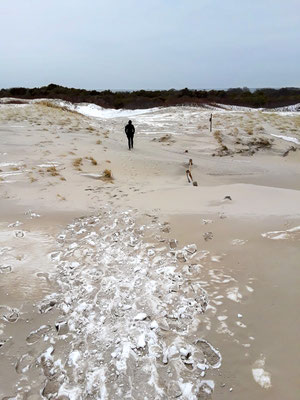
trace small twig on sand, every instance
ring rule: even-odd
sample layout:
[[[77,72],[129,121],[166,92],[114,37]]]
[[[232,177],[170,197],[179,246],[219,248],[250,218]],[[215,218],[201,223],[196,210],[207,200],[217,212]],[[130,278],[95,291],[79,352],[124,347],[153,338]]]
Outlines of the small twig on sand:
[[[296,151],[297,150],[296,147],[292,146],[288,149],[288,150],[284,152],[283,157],[286,157],[289,153],[291,151]]]
[[[192,159],[189,159],[189,167],[186,171],[186,175],[188,180],[188,183],[193,183],[193,186],[198,186],[197,182],[193,180],[192,173],[191,175],[191,170],[193,163]]]

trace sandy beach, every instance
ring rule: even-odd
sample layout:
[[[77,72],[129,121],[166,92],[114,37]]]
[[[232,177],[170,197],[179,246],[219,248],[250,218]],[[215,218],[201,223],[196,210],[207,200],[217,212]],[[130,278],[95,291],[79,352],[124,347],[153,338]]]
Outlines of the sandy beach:
[[[110,399],[296,400],[300,392],[299,371],[300,235],[300,112],[255,110],[232,107],[174,107],[143,110],[106,110],[87,104],[74,105],[48,100],[0,105],[0,359],[0,399],[57,399],[61,400]],[[136,129],[134,150],[128,151],[124,127],[130,118]],[[188,182],[186,174],[190,158],[192,175],[197,187]],[[213,113],[213,132],[209,131],[209,117]]]

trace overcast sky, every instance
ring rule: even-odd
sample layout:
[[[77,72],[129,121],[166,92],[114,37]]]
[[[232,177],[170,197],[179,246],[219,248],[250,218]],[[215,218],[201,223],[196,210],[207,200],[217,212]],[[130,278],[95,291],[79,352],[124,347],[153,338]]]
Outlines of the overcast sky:
[[[32,87],[55,83],[71,87],[91,89],[149,89],[192,88],[223,88],[244,86],[253,87],[267,87],[300,86],[300,0],[46,0],[0,0],[0,88],[17,86]]]

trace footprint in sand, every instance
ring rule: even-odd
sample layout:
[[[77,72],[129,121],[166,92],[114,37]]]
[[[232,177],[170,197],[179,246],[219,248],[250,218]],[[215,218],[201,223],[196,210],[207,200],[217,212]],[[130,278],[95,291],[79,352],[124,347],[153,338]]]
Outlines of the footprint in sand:
[[[7,322],[11,322],[12,323],[17,321],[20,315],[20,314],[19,310],[10,307],[5,305],[1,305],[3,306],[0,306],[0,318]]]
[[[21,230],[17,231],[15,231],[15,234],[14,232],[16,238],[23,238],[25,236],[25,232]]]
[[[204,340],[197,340],[196,343],[199,346],[202,351],[208,363],[211,368],[219,368],[221,364],[221,356],[220,354],[211,344]]]
[[[18,360],[15,366],[15,369],[18,374],[21,374],[28,371],[28,370],[32,365],[34,361],[34,357],[27,353],[27,354],[22,355]]]
[[[52,329],[50,325],[44,325],[38,328],[38,329],[31,332],[26,339],[26,341],[28,344],[32,344],[38,341],[41,337]]]
[[[44,278],[47,282],[50,282],[49,275],[48,273],[39,272],[35,274],[37,275],[36,276],[40,278]]]
[[[9,265],[0,265],[0,274],[2,273],[4,274],[12,272],[12,267]]]

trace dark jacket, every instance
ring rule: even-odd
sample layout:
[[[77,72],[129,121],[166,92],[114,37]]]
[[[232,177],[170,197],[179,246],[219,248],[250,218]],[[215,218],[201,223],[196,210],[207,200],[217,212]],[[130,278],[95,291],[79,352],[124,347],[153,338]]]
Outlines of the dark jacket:
[[[129,124],[129,122],[125,127],[125,131],[126,135],[134,135],[135,131],[134,125],[133,124]]]

